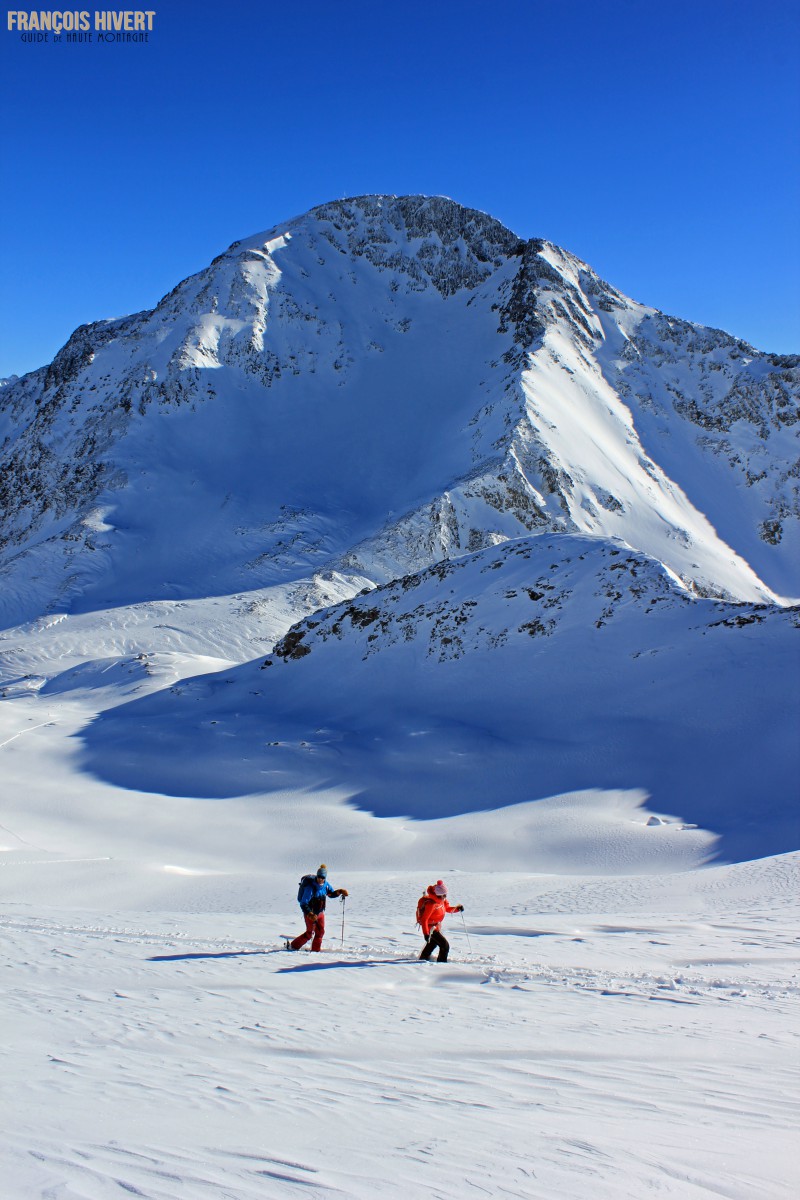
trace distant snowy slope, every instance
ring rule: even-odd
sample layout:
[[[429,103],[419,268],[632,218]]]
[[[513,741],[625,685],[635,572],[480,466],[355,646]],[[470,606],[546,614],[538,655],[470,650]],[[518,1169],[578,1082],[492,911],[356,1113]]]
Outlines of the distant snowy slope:
[[[800,356],[763,355],[719,330],[707,329],[653,312],[627,326],[601,313],[605,342],[597,357],[603,373],[617,393],[636,411],[636,424],[644,447],[711,521],[717,531],[780,593],[798,596],[797,565],[800,561],[800,458],[798,454]]]
[[[799,612],[772,606],[741,606],[689,599],[653,560],[601,540],[565,535],[541,535],[432,567],[307,618],[291,629],[267,660],[183,684],[108,712],[88,731],[86,767],[103,779],[123,787],[178,795],[231,796],[289,788],[311,792],[345,786],[359,806],[382,816],[439,817],[529,801],[593,787],[642,790],[655,808],[721,834],[720,853],[725,858],[752,857],[793,848],[800,834],[795,798],[800,758],[794,734],[800,697]]]

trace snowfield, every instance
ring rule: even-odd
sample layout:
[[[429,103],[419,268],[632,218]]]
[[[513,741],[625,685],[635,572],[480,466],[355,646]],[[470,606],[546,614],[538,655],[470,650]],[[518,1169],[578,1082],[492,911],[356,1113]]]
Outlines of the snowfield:
[[[97,1200],[132,1194],[156,1200],[395,1196],[567,1198],[793,1197],[800,1179],[795,1135],[800,1112],[797,1060],[800,1006],[798,927],[800,854],[702,868],[715,839],[667,814],[655,817],[631,794],[599,793],[428,822],[372,818],[332,797],[290,795],[206,801],[117,791],[74,770],[64,733],[80,720],[80,701],[52,703],[42,724],[25,698],[0,705],[5,794],[0,861],[4,962],[2,1074],[6,1085],[2,1143],[4,1197]],[[320,955],[282,951],[282,935],[300,931],[296,881],[324,855],[333,883],[351,892],[345,908],[330,900],[325,948]],[[466,913],[446,921],[453,951],[447,965],[415,961],[422,943],[413,921],[417,894],[442,874]],[[536,867],[524,867],[523,838]]]
[[[442,966],[411,961],[420,946],[409,915],[424,875],[351,872],[345,948],[339,945],[339,913],[332,910],[330,948],[317,955],[276,950],[281,933],[298,927],[288,901],[295,879],[179,876],[186,912],[110,912],[7,905],[0,923],[11,963],[3,1006],[15,1036],[2,1049],[4,1079],[14,1085],[3,1134],[4,1196],[101,1199],[130,1193],[154,1200],[310,1196],[399,1196],[630,1197],[790,1197],[797,1186],[797,856],[689,875],[602,879],[467,873],[448,874],[453,896],[466,902],[470,946],[453,918],[454,961]],[[33,872],[30,865],[4,868],[4,877]]]

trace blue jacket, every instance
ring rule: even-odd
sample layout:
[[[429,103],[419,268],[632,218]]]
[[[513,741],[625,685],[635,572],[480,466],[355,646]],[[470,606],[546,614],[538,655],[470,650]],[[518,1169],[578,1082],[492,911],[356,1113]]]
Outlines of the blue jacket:
[[[334,889],[326,879],[319,883],[313,877],[310,882],[305,885],[300,892],[298,899],[302,911],[317,914],[325,910],[326,897],[334,895]]]

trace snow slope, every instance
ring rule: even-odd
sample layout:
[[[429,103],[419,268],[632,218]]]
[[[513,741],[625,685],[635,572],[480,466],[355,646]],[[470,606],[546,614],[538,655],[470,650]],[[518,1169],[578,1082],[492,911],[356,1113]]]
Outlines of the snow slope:
[[[133,1193],[149,1200],[282,1200],[299,1192],[313,1198],[428,1195],[453,1200],[469,1191],[534,1200],[581,1200],[586,1194],[634,1200],[651,1192],[670,1197],[789,1200],[799,1183],[794,1137],[800,1104],[792,1057],[800,1000],[797,935],[800,858],[795,854],[699,870],[715,839],[666,816],[649,816],[642,794],[595,792],[429,821],[371,817],[331,790],[211,800],[119,789],[81,770],[76,739],[97,707],[156,679],[117,664],[86,685],[8,699],[0,707],[0,753],[4,799],[0,844],[0,914],[7,979],[0,1002],[3,1024],[2,1192],[16,1200],[104,1200]],[[319,956],[281,952],[281,935],[299,928],[295,881],[324,855],[333,881],[351,892],[345,910],[331,904],[327,949]],[[416,963],[415,899],[427,882],[443,874],[466,916],[447,920],[453,960],[446,966]],[[285,670],[312,662],[320,647]]]
[[[563,534],[521,539],[431,568],[317,613],[294,626],[265,661],[213,674],[110,709],[87,731],[85,768],[118,786],[174,795],[224,797],[292,788],[312,793],[342,784],[353,803],[380,816],[406,816],[420,820],[509,806],[593,788],[648,794],[657,809],[721,835],[716,853],[738,860],[797,848],[800,826],[795,800],[800,754],[795,736],[800,699],[799,610],[768,606],[749,607],[690,599],[654,561],[599,540]],[[538,839],[532,830],[519,849],[537,869]],[[71,686],[70,675],[49,685],[54,691]]]
[[[194,853],[159,867],[156,846],[149,871],[133,884],[122,863],[56,865],[28,848],[24,861],[0,867],[3,894],[34,895],[78,877],[106,876],[91,911],[5,900],[0,925],[12,973],[4,993],[3,1078],[14,1089],[0,1136],[5,1194],[17,1198],[104,1200],[131,1193],[152,1200],[282,1200],[289,1197],[433,1196],[448,1200],[471,1193],[528,1200],[638,1199],[650,1193],[677,1199],[788,1200],[800,1181],[794,1138],[800,1101],[792,1059],[798,1015],[797,855],[686,874],[599,878],[507,872],[447,874],[453,898],[465,904],[466,927],[450,918],[453,961],[446,966],[414,962],[420,939],[412,929],[414,896],[427,879],[423,873],[335,871],[334,880],[350,887],[343,947],[339,909],[330,913],[329,949],[318,956],[280,952],[279,935],[298,926],[290,906],[296,875],[202,870]],[[102,905],[116,883],[114,908]]]
[[[707,834],[656,824],[629,794],[563,798],[534,818],[533,806],[427,822],[372,818],[323,793],[210,801],[117,790],[78,771],[68,732],[83,727],[96,696],[76,691],[0,704],[0,750],[6,799],[0,832],[0,915],[7,979],[2,996],[2,1193],[15,1200],[106,1200],[131,1193],[152,1200],[282,1200],[289,1197],[433,1196],[454,1200],[467,1192],[533,1200],[636,1199],[651,1193],[669,1197],[789,1200],[800,1181],[795,1145],[800,1099],[792,1058],[800,1006],[798,935],[799,854],[693,870],[710,847]],[[351,892],[345,910],[331,903],[327,947],[320,956],[281,952],[281,935],[299,928],[295,882],[325,854],[334,884]],[[416,895],[442,873],[466,914],[448,919],[452,962],[418,964],[419,935],[412,925]]]

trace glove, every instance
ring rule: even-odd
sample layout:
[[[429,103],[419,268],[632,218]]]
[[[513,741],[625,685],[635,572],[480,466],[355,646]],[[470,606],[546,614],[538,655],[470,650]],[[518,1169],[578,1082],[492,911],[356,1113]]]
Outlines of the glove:
[[[464,906],[462,905],[458,905],[456,911],[463,913],[464,911]]]
[[[337,889],[336,896],[345,897],[349,897],[349,893],[346,888]]]

